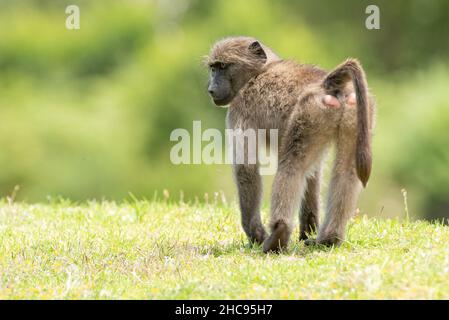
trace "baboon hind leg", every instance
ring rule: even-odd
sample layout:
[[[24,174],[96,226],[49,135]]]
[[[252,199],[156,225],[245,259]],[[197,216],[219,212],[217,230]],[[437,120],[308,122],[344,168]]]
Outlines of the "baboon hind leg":
[[[260,244],[264,241],[267,235],[261,221],[260,212],[260,205],[262,194],[262,183],[260,175],[258,171],[258,165],[254,164],[236,164],[233,168],[238,191],[242,226],[250,242]]]
[[[278,252],[287,246],[294,224],[294,214],[299,208],[300,202],[304,195],[307,183],[306,175],[319,158],[320,160],[326,144],[314,142],[309,136],[301,136],[301,131],[294,128],[291,141],[292,145],[287,145],[284,152],[280,152],[278,168],[273,184],[271,202],[271,220],[270,222],[271,234],[264,242],[263,248],[264,252],[274,251]]]
[[[300,219],[300,231],[299,240],[307,240],[311,233],[317,231],[319,224],[319,217],[320,193],[321,167],[311,176],[307,178],[307,185],[303,200],[301,204],[299,221]]]
[[[328,196],[326,217],[319,230],[316,242],[320,244],[329,245],[338,245],[345,239],[345,231],[347,222],[355,212],[357,202],[362,186],[356,172],[355,157],[355,141],[353,132],[347,132],[346,134],[340,133],[337,143],[337,153],[333,168],[332,173]]]

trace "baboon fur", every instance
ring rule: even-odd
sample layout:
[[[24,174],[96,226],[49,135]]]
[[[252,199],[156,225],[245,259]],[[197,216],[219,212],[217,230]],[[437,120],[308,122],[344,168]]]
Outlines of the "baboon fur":
[[[279,251],[287,246],[294,224],[294,211],[300,210],[300,240],[306,240],[314,230],[318,230],[317,239],[307,239],[309,244],[339,245],[344,239],[347,221],[355,213],[357,200],[362,187],[366,185],[371,172],[371,139],[375,109],[373,96],[369,95],[364,70],[356,59],[348,59],[332,71],[327,72],[313,65],[303,64],[279,58],[272,50],[251,37],[233,37],[221,40],[214,44],[205,62],[210,68],[209,94],[217,105],[229,105],[227,116],[227,127],[231,129],[278,129],[279,140],[278,165],[272,188],[271,205],[270,236],[266,232],[260,218],[260,208],[262,185],[258,164],[233,164],[233,170],[239,196],[242,226],[250,241],[262,244],[264,252]],[[325,221],[319,226],[319,202],[321,171],[324,155],[333,142],[336,147],[336,156],[331,175]],[[341,107],[331,107],[323,104],[323,97],[328,94],[335,96],[340,101]],[[357,107],[347,105],[345,96],[355,91]]]

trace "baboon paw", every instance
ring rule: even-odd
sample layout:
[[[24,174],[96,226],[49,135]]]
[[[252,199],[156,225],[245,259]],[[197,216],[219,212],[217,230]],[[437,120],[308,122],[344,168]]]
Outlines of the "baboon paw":
[[[341,238],[337,236],[330,236],[326,237],[319,237],[316,241],[317,244],[319,244],[330,247],[333,246],[339,246],[342,242],[342,238]]]
[[[286,248],[289,240],[290,232],[288,226],[282,222],[278,222],[273,229],[272,234],[264,241],[263,246],[263,252],[265,253],[272,252],[279,253],[281,250]]]
[[[267,234],[262,224],[251,229],[249,239],[251,243],[254,243],[259,245],[262,244],[267,237]]]
[[[305,239],[304,244],[307,246],[313,246],[317,244],[316,239]]]
[[[309,239],[309,233],[301,231],[299,237],[299,241],[304,241],[308,239]]]
[[[306,222],[301,222],[300,230],[299,241],[302,241],[310,238],[312,234],[316,232],[317,229],[318,231],[318,222],[316,218],[315,218],[311,215],[310,214]]]
[[[307,234],[303,233],[305,234],[301,233],[299,237],[299,241],[303,241],[308,239],[308,238]]]
[[[254,237],[250,237],[249,239],[249,243],[251,246],[254,245],[259,245],[263,244],[264,240],[264,239]]]
[[[286,246],[282,246],[279,239],[276,237],[271,236],[265,240],[263,244],[263,252],[266,253],[272,252],[274,253],[278,253]]]
[[[263,243],[267,237],[267,233],[263,230],[263,232],[253,233],[249,238],[249,240],[251,244],[255,244],[259,245],[263,244]]]
[[[337,246],[339,246],[340,245],[342,241],[337,238],[328,238],[324,240],[310,239],[306,239],[303,243],[307,246],[318,246],[320,245],[328,247]]]

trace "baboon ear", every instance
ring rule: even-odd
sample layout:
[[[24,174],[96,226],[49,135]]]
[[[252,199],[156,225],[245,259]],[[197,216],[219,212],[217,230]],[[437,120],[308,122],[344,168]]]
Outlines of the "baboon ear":
[[[249,51],[261,59],[267,60],[267,56],[264,50],[261,45],[258,41],[253,41],[249,46]]]

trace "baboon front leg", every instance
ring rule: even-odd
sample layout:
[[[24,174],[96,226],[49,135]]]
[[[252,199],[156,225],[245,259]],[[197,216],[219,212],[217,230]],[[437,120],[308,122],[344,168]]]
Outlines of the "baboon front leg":
[[[355,212],[357,201],[362,185],[357,175],[355,167],[355,145],[350,142],[354,139],[340,137],[337,143],[337,153],[333,169],[329,190],[327,205],[327,214],[324,222],[320,227],[317,238],[317,243],[327,245],[338,245],[345,239],[345,231],[347,222]]]
[[[265,253],[271,251],[277,252],[286,247],[290,238],[293,227],[293,220],[294,212],[299,207],[299,203],[304,191],[306,183],[303,170],[297,166],[285,160],[286,164],[280,163],[273,185],[271,203],[271,223],[270,221],[271,235],[264,241],[263,250]]]
[[[266,233],[261,221],[260,212],[260,205],[262,193],[262,181],[256,164],[236,164],[233,169],[238,190],[240,208],[241,212],[241,222],[244,230],[250,242],[261,244],[266,237]]]
[[[316,231],[319,225],[319,216],[320,194],[320,188],[321,170],[319,169],[311,176],[307,178],[307,185],[303,200],[301,204],[300,215],[300,233],[299,240],[306,240],[312,232]]]

